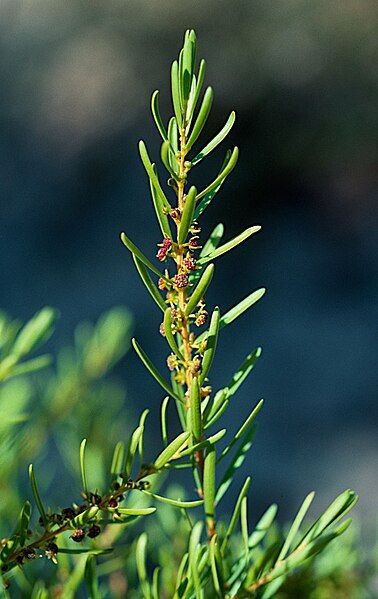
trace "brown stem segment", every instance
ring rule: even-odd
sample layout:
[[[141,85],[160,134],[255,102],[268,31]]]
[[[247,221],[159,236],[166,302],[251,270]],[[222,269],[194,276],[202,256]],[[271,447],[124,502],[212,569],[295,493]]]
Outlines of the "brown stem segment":
[[[193,373],[191,369],[192,349],[189,326],[189,320],[185,313],[187,303],[186,292],[186,288],[178,290],[178,304],[181,316],[181,322],[180,333],[183,343],[185,362],[186,405],[187,410],[190,406],[190,389],[193,378]],[[177,200],[179,211],[182,212],[185,202],[185,184],[188,169],[185,164],[186,154],[186,124],[184,119],[183,127],[180,131],[180,149],[178,159],[179,170],[177,188]],[[197,490],[199,497],[203,497],[204,459],[204,454],[202,449],[195,453],[194,458],[200,474]],[[183,273],[185,245],[178,245],[175,258],[178,274]],[[207,519],[208,535],[210,540],[215,533],[215,522]],[[179,232],[180,225],[178,222],[177,228]]]

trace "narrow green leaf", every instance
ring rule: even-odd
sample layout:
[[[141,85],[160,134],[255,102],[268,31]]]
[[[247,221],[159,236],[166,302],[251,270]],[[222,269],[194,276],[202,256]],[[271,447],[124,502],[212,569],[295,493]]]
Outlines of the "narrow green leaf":
[[[167,408],[170,397],[168,396],[164,398],[164,399],[161,406],[161,429],[163,444],[166,448],[168,442],[167,439],[167,431],[166,412]]]
[[[185,315],[189,316],[196,307],[201,298],[203,297],[212,279],[214,271],[214,265],[210,263],[203,272],[201,277],[197,285],[193,291],[190,297],[185,310]]]
[[[260,288],[250,294],[220,318],[220,329],[227,325],[231,323],[246,311],[260,299],[265,294],[266,290],[265,288]]]
[[[206,63],[203,58],[200,62],[198,74],[195,87],[194,92],[191,96],[188,103],[187,113],[187,117],[190,124],[193,117],[194,113],[202,88],[205,76],[206,67]]]
[[[184,244],[186,240],[189,230],[192,224],[195,206],[197,189],[193,186],[192,186],[187,193],[178,232],[178,244]]]
[[[236,470],[241,467],[252,444],[252,440],[254,432],[254,429],[250,429],[252,430],[248,431],[234,455],[230,464],[226,470],[216,494],[216,503],[219,503],[231,484],[234,478]]]
[[[304,541],[308,542],[319,536],[324,530],[332,524],[334,524],[347,513],[348,513],[358,500],[358,497],[354,491],[348,489],[339,495],[316,521],[305,535],[300,543],[301,545]]]
[[[153,167],[150,159],[148,154],[146,146],[143,140],[139,140],[139,151],[141,159],[147,174],[153,185],[156,191],[162,206],[168,213],[171,209],[171,206],[162,189],[159,182],[158,177]]]
[[[141,491],[145,494],[163,503],[174,506],[179,508],[183,508],[188,509],[197,507],[203,504],[203,500],[187,501],[183,501],[176,499],[169,498],[155,494],[148,491]]]
[[[123,471],[123,466],[125,450],[124,442],[119,441],[116,445],[114,450],[113,455],[111,466],[111,472],[112,476],[116,476],[120,475]]]
[[[173,390],[168,383],[161,375],[151,361],[147,355],[137,342],[135,338],[132,339],[132,344],[136,352],[147,369],[153,377],[170,396],[178,400],[178,401],[182,401],[180,397]]]
[[[182,79],[182,85],[181,85],[183,101],[185,105],[187,104],[190,92],[193,73],[194,45],[189,35],[187,35],[184,42],[182,60],[182,71],[181,75]]]
[[[203,485],[204,505],[207,523],[210,530],[213,527],[215,514],[215,487],[216,483],[215,479],[216,471],[216,452],[214,446],[210,446],[206,452],[204,463]]]
[[[199,259],[198,262],[200,264],[204,264],[215,259],[216,258],[229,251],[244,241],[249,237],[260,230],[262,226],[255,226],[247,229],[236,237],[228,242],[220,246],[216,249],[210,254]]]
[[[197,195],[197,202],[206,195],[217,187],[231,172],[235,166],[237,162],[238,156],[239,151],[237,147],[235,147],[231,154],[228,162],[221,172],[212,183],[207,186],[204,190]]]
[[[79,527],[91,521],[96,517],[98,513],[100,508],[97,506],[91,506],[83,512],[79,513],[76,517],[71,520],[71,524],[75,527]]]
[[[220,312],[218,306],[213,311],[209,327],[209,333],[207,339],[206,348],[203,357],[202,364],[202,368],[200,378],[201,383],[205,380],[208,374],[212,364],[214,357],[216,349],[219,329],[220,317]]]
[[[184,361],[185,359],[178,346],[175,340],[172,330],[172,317],[171,308],[167,307],[164,314],[164,322],[163,320],[164,327],[164,331],[165,337],[170,347],[173,352],[180,360]]]
[[[233,110],[224,126],[218,134],[199,152],[195,158],[191,161],[193,166],[198,163],[222,142],[228,134],[232,127],[235,121],[235,113]]]
[[[191,532],[189,543],[189,564],[194,587],[196,594],[196,598],[201,596],[201,583],[199,573],[198,562],[199,552],[201,547],[200,542],[203,527],[203,523],[199,520],[194,526]]]
[[[23,506],[20,512],[15,530],[12,536],[8,539],[7,543],[3,545],[0,556],[3,561],[7,560],[9,556],[18,546],[23,547],[26,541],[28,535],[28,531],[31,514],[31,505],[29,501],[26,501]]]
[[[223,178],[213,187],[204,196],[201,202],[197,206],[194,215],[194,219],[197,220],[201,216],[204,211],[210,204],[213,199],[220,189],[226,179],[227,178]],[[232,150],[227,150],[226,154],[221,166],[220,170],[218,174],[221,174],[228,163],[232,154]]]
[[[204,126],[209,115],[213,99],[213,91],[211,87],[208,87],[205,92],[203,99],[202,104],[186,145],[186,146],[189,151],[198,138]]]
[[[154,507],[138,508],[130,508],[118,507],[116,508],[115,508],[120,514],[130,516],[144,516],[149,515],[156,512],[156,508]]]
[[[156,567],[153,572],[152,583],[152,599],[160,599],[161,596],[160,591],[160,575],[161,569],[160,567]]]
[[[205,414],[206,418],[206,422],[214,416],[223,405],[227,399],[227,388],[225,388],[218,391],[217,391],[209,408]]]
[[[150,294],[156,303],[163,312],[165,313],[166,305],[162,297],[153,282],[149,275],[147,270],[144,265],[136,255],[132,254],[133,259],[138,272],[142,280]]]
[[[146,266],[160,278],[168,280],[165,276],[160,273],[160,272],[150,261],[135,245],[126,235],[123,231],[120,236],[122,242],[133,255],[134,255]]]
[[[134,431],[130,439],[124,467],[125,478],[129,478],[131,474],[133,464],[139,443],[140,439],[144,432],[143,427],[139,425]]]
[[[220,440],[226,433],[228,429],[221,429],[221,430],[204,440],[186,449],[180,453],[180,458],[191,455],[197,451],[204,449],[206,449]]]
[[[1,380],[5,380],[13,377],[31,373],[42,369],[50,365],[52,361],[52,356],[45,354],[33,359],[14,365],[10,370],[5,376],[1,377]]]
[[[233,533],[240,516],[241,509],[241,505],[243,498],[247,495],[250,485],[251,481],[251,477],[247,477],[243,485],[236,502],[226,533],[221,546],[221,551],[224,552],[227,546],[227,544]]]
[[[194,377],[191,383],[190,390],[190,414],[191,430],[193,437],[193,443],[195,444],[200,442],[202,435],[202,427],[201,406],[200,387],[198,377]]]
[[[145,409],[142,413],[139,421],[139,425],[142,429],[142,433],[140,436],[138,444],[138,450],[141,464],[142,463],[144,462],[144,436],[145,422],[147,417],[149,413],[149,409]]]
[[[173,162],[172,161],[172,150],[170,144],[168,140],[162,142],[161,147],[161,159],[163,164],[168,172],[172,178],[177,179],[177,169],[172,167]]]
[[[18,360],[33,351],[50,337],[53,331],[53,326],[58,314],[57,311],[49,307],[45,307],[34,315],[24,326],[19,333],[12,349],[12,354],[16,356]]]
[[[220,418],[227,408],[229,404],[229,401],[226,396],[224,396],[224,400],[217,410],[212,413],[212,415],[207,417],[206,419],[206,423],[204,427],[206,429],[210,428]]]
[[[248,505],[246,496],[244,496],[241,501],[240,520],[241,526],[241,530],[243,542],[245,555],[245,563],[247,569],[249,562],[249,547],[248,543],[249,537],[248,526],[247,509]]]
[[[186,442],[190,434],[189,432],[185,431],[179,435],[159,454],[154,463],[154,467],[158,470],[162,469],[180,450]]]
[[[249,415],[233,437],[230,443],[223,451],[219,459],[222,460],[229,452],[238,440],[242,437],[244,433],[248,431],[262,407],[264,403],[264,400],[260,400],[260,401],[252,410]]]
[[[280,561],[285,558],[287,554],[290,550],[293,544],[302,522],[314,498],[315,494],[314,492],[310,492],[307,496],[303,502],[290,528],[285,541],[276,561]]]
[[[44,526],[47,522],[47,518],[39,492],[34,472],[33,464],[29,464],[29,478],[31,486],[35,501]]]
[[[233,396],[248,376],[256,363],[262,352],[262,349],[259,347],[252,352],[248,355],[232,378],[230,382],[226,388],[226,392],[227,398]]]
[[[258,545],[263,539],[266,535],[275,519],[278,509],[276,504],[272,504],[264,513],[256,525],[254,530],[250,536],[249,541],[249,548],[251,549]]]
[[[204,245],[200,253],[200,258],[209,254],[216,249],[223,235],[224,231],[224,225],[221,223],[214,228],[208,239]]]
[[[152,95],[151,102],[151,109],[156,125],[161,136],[163,140],[167,140],[168,138],[167,132],[164,125],[160,115],[158,99],[159,91],[155,90]]]
[[[177,61],[173,61],[171,69],[171,85],[173,106],[176,119],[177,123],[180,128],[182,127],[182,117],[180,97],[179,67]]]
[[[169,222],[164,205],[160,198],[150,178],[149,180],[149,184],[152,201],[157,219],[162,233],[164,237],[172,238],[172,235],[170,227]],[[156,168],[155,164],[152,164],[152,168],[156,174]]]
[[[169,122],[168,127],[168,136],[169,140],[174,152],[177,153],[178,151],[178,129],[177,122],[175,118],[176,117],[172,117]]]
[[[209,550],[210,564],[214,589],[216,593],[217,597],[225,597],[223,588],[222,571],[222,563],[219,555],[217,543],[217,535],[214,535],[210,541]]]
[[[135,554],[137,571],[140,583],[140,588],[142,595],[145,599],[151,599],[151,592],[150,587],[147,576],[146,563],[146,557],[147,535],[146,533],[142,533],[139,538],[136,545],[136,550]]]
[[[80,467],[82,482],[83,487],[83,491],[87,494],[88,490],[85,465],[85,451],[87,440],[83,439],[80,445],[79,458],[80,456]]]
[[[74,549],[74,548],[59,547],[59,553],[62,554],[69,554],[75,555],[86,554],[97,555],[108,554],[112,552],[113,548],[98,549],[92,548],[78,548]]]
[[[91,553],[86,560],[85,570],[85,574],[84,576],[87,588],[88,594],[89,599],[101,599],[101,596],[97,577],[95,557]]]

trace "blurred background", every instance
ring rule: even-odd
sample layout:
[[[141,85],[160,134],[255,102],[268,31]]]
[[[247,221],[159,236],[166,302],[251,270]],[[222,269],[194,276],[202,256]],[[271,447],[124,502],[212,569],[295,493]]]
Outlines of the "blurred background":
[[[315,1],[204,0],[200,2],[100,0],[89,2],[78,0],[2,0],[0,11],[1,138],[0,142],[1,214],[0,245],[1,309],[25,320],[44,304],[57,307],[62,315],[50,345],[52,351],[72,341],[74,327],[85,318],[93,320],[114,305],[126,305],[134,317],[134,333],[157,363],[164,364],[166,347],[158,332],[161,317],[141,283],[129,255],[118,239],[123,229],[153,258],[160,233],[154,220],[146,177],[138,158],[137,141],[143,136],[156,160],[160,141],[149,114],[150,94],[160,88],[163,115],[170,116],[169,68],[179,49],[185,28],[196,28],[200,54],[208,63],[206,82],[214,87],[215,99],[205,138],[211,139],[234,107],[238,116],[229,143],[237,143],[241,151],[240,163],[204,217],[204,234],[223,221],[229,238],[249,225],[263,224],[263,232],[220,260],[208,303],[226,310],[252,290],[266,285],[268,295],[222,337],[212,379],[224,385],[248,352],[261,343],[264,353],[253,375],[241,389],[230,428],[235,431],[243,414],[262,397],[266,399],[253,451],[244,471],[253,475],[251,511],[257,514],[274,500],[280,504],[282,518],[290,517],[303,496],[311,489],[319,491],[318,509],[344,488],[352,487],[362,495],[358,510],[370,522],[377,493],[377,377],[376,360],[377,228],[374,198],[377,170],[377,4],[372,0]],[[156,417],[163,394],[130,351],[116,367],[114,376],[127,387],[126,436],[147,404],[151,411],[151,452],[159,445]],[[202,170],[203,182],[212,179],[224,155],[219,151]],[[105,396],[102,404],[96,404],[97,415],[107,409]]]

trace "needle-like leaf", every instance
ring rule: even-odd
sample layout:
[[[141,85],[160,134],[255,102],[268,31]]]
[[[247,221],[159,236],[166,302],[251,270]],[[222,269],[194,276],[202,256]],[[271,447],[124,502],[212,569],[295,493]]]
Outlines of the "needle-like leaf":
[[[181,399],[173,390],[165,379],[161,375],[154,365],[150,359],[135,339],[132,339],[132,344],[136,352],[147,369],[153,377],[170,396],[181,402]]]
[[[218,134],[200,151],[192,161],[192,166],[199,163],[200,161],[214,149],[223,141],[228,134],[232,127],[235,121],[235,113],[233,110],[224,126]]]

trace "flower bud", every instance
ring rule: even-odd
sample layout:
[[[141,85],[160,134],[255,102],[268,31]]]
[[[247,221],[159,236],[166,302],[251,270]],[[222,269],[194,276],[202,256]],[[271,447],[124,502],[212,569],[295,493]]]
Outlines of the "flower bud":
[[[85,533],[84,529],[80,528],[75,530],[74,530],[70,537],[74,542],[80,542],[84,539],[85,535]]]
[[[175,275],[174,279],[174,283],[177,289],[182,289],[187,287],[189,283],[189,281],[188,276],[184,273],[179,273]]]
[[[100,533],[101,532],[101,528],[98,525],[94,524],[88,529],[87,535],[89,538],[93,538],[97,537]]]

